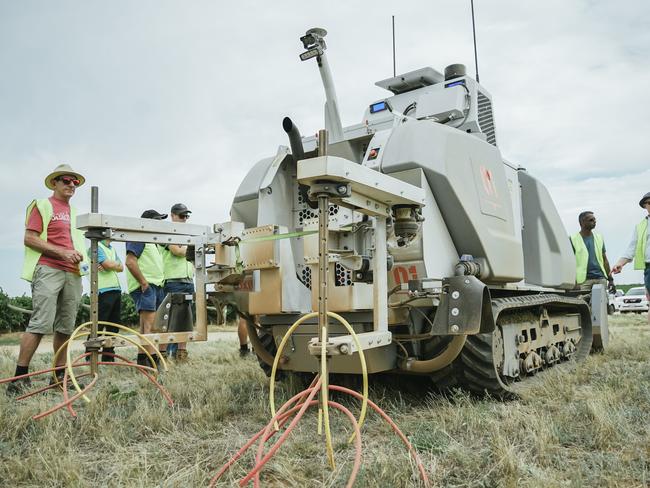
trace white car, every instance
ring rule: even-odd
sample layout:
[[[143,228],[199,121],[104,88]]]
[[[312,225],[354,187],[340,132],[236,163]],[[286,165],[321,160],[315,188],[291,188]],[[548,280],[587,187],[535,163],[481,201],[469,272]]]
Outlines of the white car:
[[[623,296],[625,294],[620,290],[616,290],[615,294],[610,292],[608,294],[608,314],[610,315],[617,311],[619,311],[620,307],[619,301],[619,297]]]
[[[618,303],[620,312],[622,313],[631,312],[636,312],[640,313],[649,311],[649,305],[646,293],[646,289],[643,287],[635,287],[629,289],[625,295],[616,299]]]

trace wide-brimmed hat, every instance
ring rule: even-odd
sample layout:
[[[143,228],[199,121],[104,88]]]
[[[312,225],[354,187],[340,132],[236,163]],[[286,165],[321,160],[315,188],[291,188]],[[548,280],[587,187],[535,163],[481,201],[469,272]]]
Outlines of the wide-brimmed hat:
[[[650,191],[643,196],[639,202],[639,204],[642,208],[644,207],[644,203],[648,200],[650,200]]]
[[[53,190],[54,186],[52,180],[60,176],[65,175],[74,175],[79,181],[79,187],[85,183],[85,178],[79,173],[75,171],[67,164],[59,164],[45,179],[45,185],[48,189]]]

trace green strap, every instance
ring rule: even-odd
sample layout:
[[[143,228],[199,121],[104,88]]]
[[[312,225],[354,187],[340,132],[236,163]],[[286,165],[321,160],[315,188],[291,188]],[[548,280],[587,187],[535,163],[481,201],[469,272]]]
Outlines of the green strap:
[[[236,260],[235,265],[235,271],[237,274],[241,274],[244,268],[244,264],[241,258],[239,246],[245,244],[278,240],[292,238],[297,238],[318,233],[318,230],[308,230],[310,231],[295,232],[280,234],[275,234],[267,236],[252,238],[238,241],[234,246],[235,248],[235,256]]]
[[[259,237],[242,240],[238,243],[242,244],[259,242],[279,240],[281,239],[301,237],[318,233],[318,230],[311,230],[309,231],[296,232],[281,234],[275,234],[267,236]]]

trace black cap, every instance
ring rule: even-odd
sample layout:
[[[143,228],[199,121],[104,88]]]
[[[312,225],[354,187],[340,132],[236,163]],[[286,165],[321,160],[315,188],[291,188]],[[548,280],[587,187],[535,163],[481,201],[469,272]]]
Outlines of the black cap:
[[[168,215],[166,214],[162,214],[152,209],[148,209],[150,210],[146,210],[142,213],[141,218],[146,218],[151,219],[162,220],[166,219]]]
[[[171,208],[171,213],[177,215],[183,215],[192,213],[187,207],[187,206],[181,203],[175,203]]]
[[[650,200],[650,192],[649,192],[645,194],[639,202],[639,204],[642,208],[644,207],[644,203],[648,200]]]

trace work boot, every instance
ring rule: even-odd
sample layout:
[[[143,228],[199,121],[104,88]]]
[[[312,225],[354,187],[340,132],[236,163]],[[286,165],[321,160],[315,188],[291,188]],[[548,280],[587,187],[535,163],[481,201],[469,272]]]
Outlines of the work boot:
[[[59,389],[63,389],[63,383],[65,372],[65,370],[60,370],[56,372],[56,380],[54,376],[50,376],[49,383],[50,386],[55,385],[57,385]]]
[[[150,366],[152,366],[146,354],[140,353],[137,356],[137,362],[136,360],[137,365],[146,366],[152,367]]]
[[[6,392],[7,396],[19,396],[28,391],[32,386],[30,378],[24,378],[8,383]]]
[[[182,363],[187,361],[188,359],[188,351],[185,349],[178,349],[176,352],[175,358],[175,362],[178,363]]]
[[[176,343],[171,343],[167,345],[167,350],[166,350],[168,358],[176,358],[176,354],[178,350],[178,344]]]
[[[111,356],[107,354],[114,354],[115,352],[114,348],[103,348],[102,351],[101,361],[104,362],[115,362],[115,357]]]

